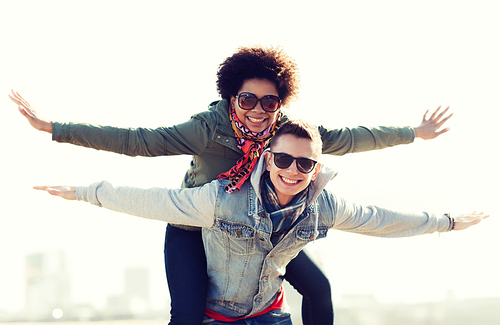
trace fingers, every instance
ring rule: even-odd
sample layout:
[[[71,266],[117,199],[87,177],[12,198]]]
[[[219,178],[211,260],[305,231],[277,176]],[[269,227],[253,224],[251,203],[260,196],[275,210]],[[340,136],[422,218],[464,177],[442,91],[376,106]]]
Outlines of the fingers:
[[[427,114],[429,113],[429,109],[428,108],[424,114],[422,121],[422,123],[426,122],[427,120]]]
[[[440,105],[433,113],[429,119],[430,120],[434,120],[437,113],[438,113],[442,106]]]
[[[442,118],[443,115],[449,110],[450,106],[448,106],[444,111],[440,113],[437,117],[438,120]],[[441,106],[440,105],[437,111],[436,109],[436,113],[438,111]]]
[[[9,93],[9,98],[16,103],[16,104],[21,105],[27,108],[29,108],[31,107],[29,103],[17,92],[16,92],[13,90],[11,90],[12,96]]]
[[[34,186],[32,187],[36,190],[42,190],[47,192],[52,195],[58,195],[61,191],[57,188],[59,187],[53,186]]]
[[[11,100],[16,104],[20,106],[22,106],[22,103],[14,97],[13,98],[10,94],[8,95]]]
[[[440,125],[444,124],[447,120],[453,116],[453,113],[452,113],[444,118],[443,117],[448,111],[450,108],[450,106],[448,106],[445,110],[440,113],[439,112],[442,106],[440,105],[434,112],[429,120],[431,120],[435,122],[436,124]]]
[[[17,92],[15,92],[15,93],[20,100],[23,104],[24,105],[27,107],[30,107],[30,104]]]
[[[439,128],[441,126],[453,116],[453,113],[449,113],[451,114],[449,115],[440,121],[438,124]]]
[[[443,134],[449,131],[451,129],[448,127],[446,128],[445,128],[437,132],[436,131],[436,136],[442,135]]]
[[[72,186],[34,186],[33,188],[36,190],[42,190],[52,195],[61,197],[67,200],[76,200],[76,187]]]

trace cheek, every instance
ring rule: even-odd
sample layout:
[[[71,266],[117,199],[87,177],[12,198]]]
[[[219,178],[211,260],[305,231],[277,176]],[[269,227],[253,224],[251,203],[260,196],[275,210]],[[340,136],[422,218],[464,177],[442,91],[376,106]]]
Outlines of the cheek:
[[[244,113],[245,111],[235,106],[235,111],[236,115],[240,121],[241,122],[243,122],[244,121],[245,115]]]

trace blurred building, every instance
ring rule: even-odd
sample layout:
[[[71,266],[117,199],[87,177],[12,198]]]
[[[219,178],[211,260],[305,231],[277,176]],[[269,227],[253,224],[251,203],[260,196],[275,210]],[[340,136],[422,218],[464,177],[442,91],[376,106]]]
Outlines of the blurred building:
[[[125,295],[129,298],[131,310],[133,313],[137,313],[144,312],[149,309],[150,303],[150,285],[149,270],[145,268],[136,267],[134,268],[129,268],[125,269]]]
[[[149,271],[147,268],[139,267],[131,267],[124,270],[124,291],[120,294],[109,296],[107,300],[107,304],[106,313],[111,316],[116,317],[131,317],[139,315],[144,315],[150,311],[150,280]]]
[[[61,314],[70,305],[70,278],[67,266],[65,255],[63,251],[53,251],[51,252],[37,253],[31,254],[26,257],[26,271],[25,275],[26,281],[26,303],[25,305],[27,318],[36,320],[43,319],[50,319]],[[52,315],[56,311],[55,316]]]

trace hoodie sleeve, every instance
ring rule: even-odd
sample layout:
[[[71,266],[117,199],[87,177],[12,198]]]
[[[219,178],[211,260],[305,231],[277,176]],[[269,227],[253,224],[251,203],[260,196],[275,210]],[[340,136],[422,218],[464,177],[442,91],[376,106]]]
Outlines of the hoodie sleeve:
[[[371,205],[363,206],[349,202],[342,198],[338,198],[333,194],[329,192],[330,198],[333,203],[334,216],[333,221],[334,223],[332,228],[366,235],[382,237],[407,237],[436,232],[444,232],[448,230],[449,224],[449,219],[444,215],[437,216],[429,212],[415,213],[399,212]]]
[[[145,218],[163,221],[171,223],[202,227],[209,227],[213,225],[214,221],[215,206],[217,195],[219,188],[217,179],[216,180],[201,187],[177,189],[157,188],[144,189],[124,186],[118,187],[113,187],[109,182],[105,181],[98,182],[86,187],[77,187],[76,192],[77,200],[85,201],[97,206],[124,213]]]

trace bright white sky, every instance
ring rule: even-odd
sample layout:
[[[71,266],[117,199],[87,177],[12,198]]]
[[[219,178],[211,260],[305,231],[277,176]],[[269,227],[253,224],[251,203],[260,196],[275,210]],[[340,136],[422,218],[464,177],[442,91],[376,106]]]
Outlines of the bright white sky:
[[[103,306],[106,296],[122,292],[123,269],[128,266],[150,267],[154,303],[161,306],[166,296],[163,263],[164,224],[123,215],[77,202],[68,202],[31,189],[32,185],[84,185],[103,179],[126,185],[179,187],[190,157],[133,158],[52,142],[49,135],[32,130],[7,96],[11,88],[18,90],[43,116],[56,121],[76,121],[118,126],[143,127],[169,126],[187,120],[192,114],[203,110],[216,98],[215,75],[219,63],[239,46],[261,43],[267,45],[281,44],[299,65],[302,77],[301,98],[291,108],[295,115],[329,127],[387,125],[418,125],[425,110],[450,105],[455,115],[448,124],[453,130],[439,139],[375,152],[323,159],[340,173],[329,188],[351,200],[405,210],[465,213],[476,210],[488,212],[492,217],[477,227],[464,232],[403,239],[379,239],[331,231],[329,238],[311,246],[330,274],[336,300],[345,294],[373,294],[383,302],[440,300],[452,289],[459,298],[500,296],[500,266],[497,261],[498,237],[498,159],[495,128],[499,114],[500,64],[498,5],[497,1],[308,1],[253,1],[243,4],[233,1],[53,1],[1,1],[0,5],[0,38],[3,43],[0,64],[0,98],[3,147],[1,176],[0,257],[0,308],[7,309],[23,308],[25,254],[62,249],[68,253],[71,270],[73,300]]]

